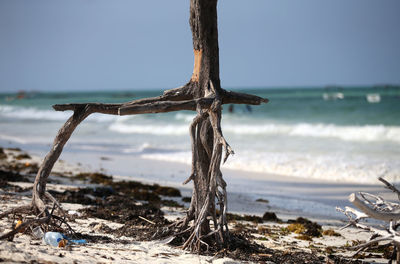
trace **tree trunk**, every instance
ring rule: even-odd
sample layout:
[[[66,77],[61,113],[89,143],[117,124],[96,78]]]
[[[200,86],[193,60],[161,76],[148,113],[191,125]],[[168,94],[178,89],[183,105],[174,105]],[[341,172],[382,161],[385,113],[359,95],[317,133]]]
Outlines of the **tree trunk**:
[[[215,203],[218,182],[224,183],[219,169],[222,155],[222,146],[217,134],[213,130],[213,123],[220,123],[221,111],[221,101],[216,106],[213,114],[206,114],[198,110],[198,115],[193,122],[190,131],[192,139],[192,176],[194,186],[191,203],[186,221],[194,219],[195,229],[197,224],[198,230],[193,233],[191,237],[184,246],[194,246],[192,249],[198,250],[203,237],[212,234],[208,216],[213,220],[216,237],[220,242],[224,242],[227,235],[227,229],[224,229],[225,219],[218,224],[216,212]],[[219,73],[219,55],[218,38],[217,15],[217,0],[191,0],[190,7],[190,24],[193,38],[194,60],[194,68],[190,83],[193,90],[193,94],[194,98],[200,98],[212,95],[218,98],[222,92],[220,84]],[[221,194],[221,203],[226,206],[226,195]],[[225,186],[220,186],[224,190],[221,192],[225,193]],[[227,209],[222,206],[223,211]],[[216,129],[218,124],[214,124]]]

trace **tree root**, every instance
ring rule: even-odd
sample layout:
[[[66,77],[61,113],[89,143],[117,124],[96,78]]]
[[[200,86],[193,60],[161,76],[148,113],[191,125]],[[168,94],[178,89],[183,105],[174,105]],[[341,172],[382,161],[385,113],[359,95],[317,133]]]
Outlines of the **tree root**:
[[[19,225],[14,228],[10,231],[0,236],[0,240],[5,239],[12,240],[15,234],[22,232],[28,227],[36,226],[44,224],[49,225],[54,225],[60,229],[62,224],[64,224],[67,226],[69,233],[75,235],[76,233],[72,228],[67,222],[65,213],[59,205],[58,201],[57,203],[53,203],[53,206],[50,212],[46,209],[42,211],[33,219],[28,219],[24,221]],[[24,214],[33,214],[38,211],[38,210],[34,204],[25,205],[10,209],[2,213],[0,217],[4,217],[9,215]],[[64,215],[64,217],[60,217],[54,214],[56,208],[61,211]],[[54,219],[60,223],[58,225],[56,222],[52,223],[50,221]]]
[[[207,115],[203,112],[198,110],[198,114],[194,119],[190,127],[190,132],[192,144],[192,173],[188,180],[193,179],[196,175],[197,152],[195,148],[195,136],[196,126],[207,117],[210,121],[213,133],[213,145],[208,172],[209,179],[207,196],[194,222],[192,233],[182,247],[184,249],[190,249],[197,252],[201,251],[201,246],[204,245],[208,249],[209,245],[203,240],[214,235],[216,240],[221,244],[225,244],[229,238],[229,233],[226,215],[227,203],[226,182],[223,180],[220,168],[222,157],[222,146],[226,149],[224,162],[233,151],[223,136],[221,128],[221,119],[222,101],[212,82],[210,80],[210,93],[207,98],[214,98],[212,104],[207,110]],[[204,234],[203,222],[208,221],[207,216],[211,216],[214,224],[214,230]],[[218,219],[216,215],[215,200],[217,198],[220,209],[220,215]]]

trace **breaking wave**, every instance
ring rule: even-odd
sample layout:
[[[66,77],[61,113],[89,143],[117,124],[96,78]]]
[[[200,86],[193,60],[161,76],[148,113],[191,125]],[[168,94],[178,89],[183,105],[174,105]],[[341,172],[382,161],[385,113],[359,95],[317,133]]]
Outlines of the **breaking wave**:
[[[1,117],[18,119],[23,120],[34,120],[57,121],[65,121],[71,116],[72,112],[70,111],[63,112],[59,111],[43,109],[40,109],[32,107],[13,106],[5,105],[0,105],[0,115]],[[94,114],[90,116],[89,115],[88,120],[98,122],[110,122],[115,120],[116,118],[115,116],[96,114]]]
[[[241,124],[237,125],[231,124],[223,124],[223,130],[225,134],[249,136],[277,135],[295,137],[333,138],[348,141],[366,142],[385,141],[400,143],[400,127],[394,126],[373,125],[357,126],[341,126],[330,124],[311,124],[304,123],[300,124]],[[126,134],[133,133],[140,134],[163,135],[188,135],[188,124],[158,124],[155,122],[151,124],[137,124],[121,122],[115,122],[110,125],[109,129],[116,132]]]
[[[309,178],[341,182],[353,182],[370,184],[376,182],[378,176],[382,176],[386,179],[392,182],[400,182],[400,161],[392,160],[388,162],[381,160],[370,161],[363,158],[351,159],[345,155],[341,156],[329,155],[305,155],[298,153],[256,153],[253,151],[246,151],[230,158],[222,167],[237,170],[275,174],[303,178]],[[191,164],[191,154],[187,151],[172,153],[148,153],[141,155],[143,158]]]

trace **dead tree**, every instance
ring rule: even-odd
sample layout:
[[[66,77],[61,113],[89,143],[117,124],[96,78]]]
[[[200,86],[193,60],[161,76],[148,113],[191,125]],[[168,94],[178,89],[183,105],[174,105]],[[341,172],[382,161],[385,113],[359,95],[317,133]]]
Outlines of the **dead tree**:
[[[48,213],[48,208],[45,202],[45,197],[59,206],[57,202],[46,190],[46,183],[53,166],[58,159],[66,143],[77,126],[92,113],[98,113],[116,115],[130,115],[152,113],[160,113],[184,110],[196,111],[198,113],[189,127],[192,149],[192,163],[191,174],[184,183],[193,182],[194,187],[190,206],[186,218],[180,223],[180,227],[191,234],[183,246],[194,251],[201,251],[201,245],[206,245],[206,240],[213,240],[222,245],[226,242],[229,237],[226,214],[227,210],[227,202],[226,183],[223,178],[220,167],[224,150],[224,162],[234,152],[225,139],[221,127],[221,112],[223,104],[240,104],[257,105],[268,102],[268,100],[257,96],[229,91],[222,89],[219,76],[219,57],[217,15],[217,0],[190,0],[190,25],[193,39],[194,59],[194,66],[193,73],[188,83],[181,87],[165,91],[161,96],[136,100],[121,104],[86,103],[56,105],[52,107],[57,111],[63,111],[72,110],[73,114],[59,131],[49,152],[40,167],[34,183],[32,204],[6,212],[2,213],[0,217],[18,210],[34,210],[37,214]],[[192,220],[193,224],[188,227]]]

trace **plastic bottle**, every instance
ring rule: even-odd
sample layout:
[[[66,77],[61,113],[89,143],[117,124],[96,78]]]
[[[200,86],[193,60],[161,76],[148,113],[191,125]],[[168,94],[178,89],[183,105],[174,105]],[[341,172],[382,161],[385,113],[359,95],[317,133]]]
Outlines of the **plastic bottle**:
[[[57,232],[46,232],[44,235],[43,240],[45,243],[54,247],[64,247],[67,243],[67,241],[61,233]]]

